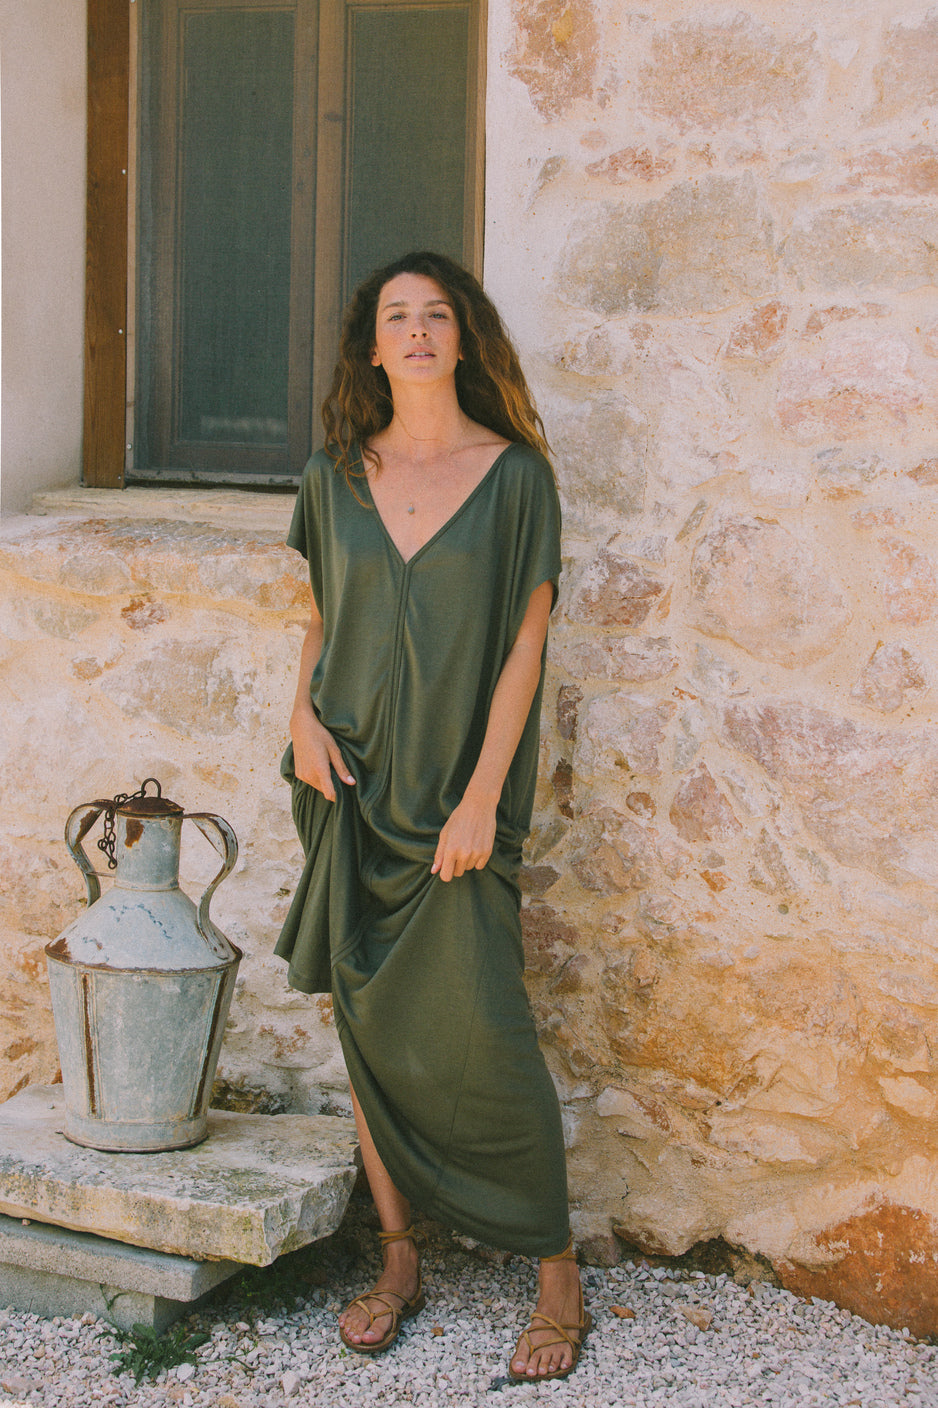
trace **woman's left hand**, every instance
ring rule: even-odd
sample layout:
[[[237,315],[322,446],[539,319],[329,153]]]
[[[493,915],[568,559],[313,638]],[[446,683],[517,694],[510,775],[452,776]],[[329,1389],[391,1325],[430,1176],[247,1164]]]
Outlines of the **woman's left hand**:
[[[484,868],[490,858],[494,843],[496,824],[496,803],[474,800],[466,794],[448,818],[441,831],[431,873],[438,874],[444,882],[463,875],[467,870]]]

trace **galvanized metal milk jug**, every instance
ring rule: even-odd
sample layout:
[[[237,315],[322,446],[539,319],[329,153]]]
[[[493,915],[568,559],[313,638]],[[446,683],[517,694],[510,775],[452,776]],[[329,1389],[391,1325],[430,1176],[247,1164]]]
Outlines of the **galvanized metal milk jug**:
[[[209,906],[214,891],[236,863],[238,842],[230,825],[217,815],[185,814],[182,807],[162,797],[160,783],[148,778],[138,793],[81,804],[68,817],[65,836],[69,850],[86,878],[89,907],[46,948],[55,1028],[62,1071],[66,1109],[65,1134],[73,1142],[98,1149],[129,1152],[184,1148],[200,1142],[207,1134],[207,1109],[241,952],[210,921]],[[224,862],[196,907],[178,885],[182,821],[191,820],[218,852]],[[103,899],[97,874],[81,844],[104,812],[104,837],[98,842],[114,872],[114,886]]]

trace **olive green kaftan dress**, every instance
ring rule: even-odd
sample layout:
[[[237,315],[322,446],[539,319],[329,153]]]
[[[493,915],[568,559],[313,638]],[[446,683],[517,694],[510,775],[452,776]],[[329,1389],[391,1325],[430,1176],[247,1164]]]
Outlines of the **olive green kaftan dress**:
[[[569,1233],[565,1164],[558,1100],[537,1043],[525,989],[517,876],[532,807],[538,756],[540,686],[502,791],[493,853],[488,865],[445,883],[430,871],[442,825],[461,798],[481,749],[494,689],[535,587],[559,576],[559,506],[550,466],[527,446],[510,445],[449,521],[406,563],[382,524],[364,476],[355,479],[355,493],[323,451],[313,457],[305,472],[288,541],[308,559],[312,590],[324,624],[324,645],[310,684],[316,714],[338,741],[356,785],[337,784],[335,804],[295,777],[289,748],[282,769],[292,786],[294,816],[307,859],[276,953],[289,961],[290,986],[306,992],[332,992],[336,1023],[351,1080],[381,1159],[399,1190],[419,1208],[458,1230],[500,1247],[539,1256],[560,1252]]]

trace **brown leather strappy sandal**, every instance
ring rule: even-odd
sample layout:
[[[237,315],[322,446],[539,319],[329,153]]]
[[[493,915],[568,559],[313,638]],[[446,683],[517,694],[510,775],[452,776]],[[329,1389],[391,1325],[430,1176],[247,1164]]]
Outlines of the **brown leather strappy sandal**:
[[[569,1347],[572,1357],[570,1365],[547,1373],[530,1375],[525,1372],[517,1373],[509,1361],[508,1378],[515,1383],[536,1383],[553,1379],[565,1378],[575,1370],[578,1364],[583,1344],[592,1326],[592,1317],[584,1308],[582,1286],[579,1287],[578,1322],[574,1325],[563,1325],[537,1311],[533,1313],[528,1328],[522,1332],[521,1338],[527,1344],[529,1361],[532,1354],[561,1345]],[[553,1256],[540,1258],[544,1262],[554,1262],[564,1260],[577,1260],[571,1237],[563,1251]],[[553,1331],[556,1337],[534,1344],[530,1336],[544,1331]]]
[[[344,1344],[356,1353],[377,1354],[384,1352],[394,1343],[400,1331],[403,1321],[416,1315],[425,1305],[421,1273],[418,1267],[418,1280],[416,1292],[409,1300],[400,1293],[390,1290],[371,1290],[353,1299],[346,1308],[360,1307],[368,1317],[367,1333],[378,1320],[390,1316],[391,1322],[388,1330],[380,1340],[373,1342],[356,1342],[347,1337],[344,1329],[340,1327],[340,1336]],[[409,1238],[416,1243],[416,1234],[414,1226],[400,1231],[379,1231],[379,1239],[383,1248],[391,1243]],[[381,1308],[373,1311],[370,1303],[378,1302]]]

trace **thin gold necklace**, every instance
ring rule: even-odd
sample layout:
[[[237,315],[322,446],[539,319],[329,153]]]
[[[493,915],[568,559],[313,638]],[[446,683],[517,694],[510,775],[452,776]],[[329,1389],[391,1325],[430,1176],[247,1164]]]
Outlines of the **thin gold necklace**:
[[[404,430],[409,439],[417,443],[429,443],[432,437],[427,437],[423,438],[413,435],[399,417],[399,422]],[[450,460],[457,449],[462,448],[458,443],[449,450],[445,452],[445,459]],[[415,504],[405,504],[406,513],[411,516],[415,514]]]

